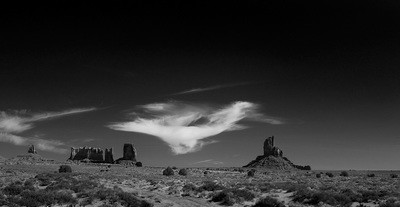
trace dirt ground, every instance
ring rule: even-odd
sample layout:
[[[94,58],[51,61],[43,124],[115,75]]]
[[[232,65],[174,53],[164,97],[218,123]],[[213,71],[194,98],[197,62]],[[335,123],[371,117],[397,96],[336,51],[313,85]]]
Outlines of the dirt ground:
[[[183,189],[186,185],[202,186],[206,182],[211,182],[232,189],[246,189],[255,195],[255,199],[238,201],[232,206],[252,206],[260,199],[266,196],[274,198],[281,202],[286,206],[313,206],[308,204],[293,201],[293,195],[301,188],[331,191],[351,190],[355,192],[363,191],[387,192],[388,196],[375,200],[364,201],[363,206],[377,206],[389,197],[400,200],[399,196],[396,192],[400,193],[400,178],[391,178],[392,174],[400,174],[400,172],[390,171],[347,171],[349,176],[340,176],[341,171],[330,171],[334,177],[327,176],[325,171],[274,171],[263,169],[256,169],[255,177],[249,177],[246,172],[250,169],[238,168],[187,168],[188,175],[184,176],[178,174],[179,169],[174,169],[174,176],[163,176],[162,171],[166,168],[154,167],[128,167],[119,165],[97,164],[70,164],[73,172],[92,175],[106,188],[112,188],[116,186],[127,192],[132,193],[158,207],[213,206],[220,206],[220,202],[211,202],[211,198],[216,192],[206,190],[194,193],[185,193]],[[57,172],[60,164],[38,164],[26,165],[17,164],[15,165],[0,165],[0,186],[4,187],[13,182],[26,180],[42,173]],[[94,202],[85,206],[100,206],[101,202]],[[319,202],[318,206],[331,206]],[[350,206],[357,206],[361,203],[355,202]],[[315,175],[321,174],[320,179]],[[373,173],[375,176],[366,176]],[[292,187],[288,185],[296,185]]]

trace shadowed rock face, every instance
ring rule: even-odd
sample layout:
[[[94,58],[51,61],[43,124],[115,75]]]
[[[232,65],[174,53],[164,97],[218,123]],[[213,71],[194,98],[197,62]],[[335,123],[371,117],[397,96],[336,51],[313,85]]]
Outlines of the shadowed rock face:
[[[107,163],[112,163],[114,162],[112,148],[108,149],[105,149],[105,160],[103,160]]]
[[[133,145],[134,144],[124,144],[123,151],[123,157],[118,159],[115,161],[117,164],[132,165],[132,166],[137,162],[136,158],[137,156],[137,152]]]
[[[123,156],[122,160],[129,160],[136,161],[136,157],[137,153],[135,148],[134,148],[132,144],[124,144],[123,151]]]
[[[100,148],[85,147],[75,148],[72,147],[70,156],[69,160],[80,160],[78,161],[88,160],[91,162],[102,162],[113,163],[112,149],[106,149],[107,160],[106,158],[105,160],[104,154],[104,150]]]
[[[274,146],[274,136],[270,137],[269,137],[265,140],[263,150],[264,148],[264,156],[278,156],[282,157],[283,155],[283,151],[280,149]]]
[[[28,153],[37,154],[37,150],[36,152],[35,147],[34,145],[30,145],[28,149]]]

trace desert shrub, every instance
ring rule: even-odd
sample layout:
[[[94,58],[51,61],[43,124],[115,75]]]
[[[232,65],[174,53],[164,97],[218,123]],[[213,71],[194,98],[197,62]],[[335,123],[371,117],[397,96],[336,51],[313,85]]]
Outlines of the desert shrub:
[[[142,167],[143,166],[142,162],[136,162],[135,165],[137,167]]]
[[[9,202],[10,206],[19,206],[34,207],[38,207],[42,205],[44,205],[43,204],[37,201],[36,198],[18,197],[11,197],[7,199]],[[51,204],[50,202],[49,204]]]
[[[257,201],[255,205],[252,206],[254,207],[285,207],[285,205],[277,200],[278,199],[272,198],[267,196],[267,197],[260,199],[262,200]]]
[[[290,182],[283,182],[281,183],[274,184],[281,189],[286,190],[288,192],[295,192],[301,189],[305,189],[309,187],[303,184],[301,184]]]
[[[49,185],[46,189],[46,190],[50,191],[54,191],[63,189],[67,190],[72,188],[72,186],[73,186],[71,182],[66,180],[61,180],[63,181],[55,182]]]
[[[184,169],[180,169],[178,173],[179,175],[186,176],[188,174],[187,169],[183,168]]]
[[[362,195],[361,200],[362,202],[375,201],[380,199],[383,198],[388,195],[388,192],[386,191],[380,191],[366,190],[362,190],[358,192]]]
[[[231,192],[234,196],[235,198],[239,198],[244,200],[246,201],[250,201],[254,199],[255,197],[254,193],[253,193],[250,191],[242,189],[238,189],[232,188],[227,191]]]
[[[108,204],[103,204],[98,207],[114,207],[114,205]]]
[[[24,189],[24,187],[20,184],[14,183],[12,183],[10,184],[3,189],[3,193],[7,195],[19,195]]]
[[[321,174],[319,173],[317,173],[316,176],[316,178],[321,178]]]
[[[56,192],[52,191],[52,192],[44,190],[31,191],[25,190],[20,195],[21,197],[19,201],[13,201],[22,206],[40,206],[44,205],[49,206],[56,203],[63,204],[73,204],[78,202],[76,200],[69,191],[58,191]]]
[[[229,192],[223,191],[221,192],[220,192],[216,194],[212,197],[211,201],[216,202],[220,202],[220,205],[230,206],[234,204],[235,203],[232,198],[231,194],[227,193]]]
[[[225,189],[225,187],[217,184],[211,181],[205,181],[204,184],[197,189],[199,192],[206,191],[210,191],[221,190]]]
[[[35,183],[34,179],[27,179],[24,183],[25,189],[28,188],[34,189],[33,188],[33,187]]]
[[[197,191],[197,187],[193,184],[191,183],[187,183],[189,184],[185,184],[182,189],[183,192],[186,192]]]
[[[325,174],[329,177],[334,177],[333,173],[328,172],[326,173]]]
[[[367,177],[375,177],[375,174],[371,173],[372,174],[367,174]]]
[[[349,176],[348,172],[346,171],[342,171],[340,174],[340,176],[347,177]]]
[[[58,171],[60,172],[58,173],[71,173],[72,172],[72,168],[68,165],[62,165],[60,166]]]
[[[163,172],[163,175],[170,176],[174,175],[174,172],[172,168],[171,167],[167,167]]]
[[[41,173],[43,174],[39,174],[35,176],[35,180],[36,178],[39,182],[39,185],[42,186],[46,186],[51,184],[51,178],[49,176],[45,176],[48,174],[45,173]]]
[[[91,180],[83,180],[81,181],[77,181],[73,182],[73,186],[70,189],[77,193],[83,192],[87,190],[92,190],[100,185],[96,182]]]
[[[304,189],[296,192],[293,198],[293,201],[297,202],[301,202],[305,204],[313,205],[317,205],[321,202],[331,205],[336,206],[346,206],[352,203],[352,202],[351,198],[347,195],[342,193],[338,193],[330,191],[314,191],[306,189]]]
[[[98,190],[95,194],[95,197],[101,200],[118,200],[117,197],[118,199],[117,193],[116,191],[108,188],[104,189],[102,189]]]
[[[385,202],[387,203],[380,204],[379,207],[400,207],[400,203],[391,203]]]
[[[206,170],[205,172],[204,170],[204,175],[210,174],[208,173],[210,172]]]
[[[268,192],[273,189],[280,189],[285,190],[289,192],[294,192],[302,189],[306,189],[308,187],[304,185],[292,182],[276,182],[274,183],[262,183],[258,188],[263,192]]]
[[[341,190],[340,193],[341,194],[345,195],[353,202],[361,202],[362,200],[362,195],[354,192],[353,190],[349,189],[343,189],[345,190]]]
[[[250,177],[254,177],[255,175],[256,170],[254,169],[250,169],[252,170],[248,171],[247,176]]]
[[[400,202],[396,201],[396,199],[388,199],[385,203],[381,203],[379,206],[380,207],[400,207]]]
[[[123,202],[120,203],[124,206],[131,207],[151,207],[154,206],[150,203],[146,201],[139,199],[134,195],[130,193],[124,192],[119,192],[118,195],[119,199]]]
[[[390,177],[393,178],[398,178],[398,175],[396,174],[390,174]]]

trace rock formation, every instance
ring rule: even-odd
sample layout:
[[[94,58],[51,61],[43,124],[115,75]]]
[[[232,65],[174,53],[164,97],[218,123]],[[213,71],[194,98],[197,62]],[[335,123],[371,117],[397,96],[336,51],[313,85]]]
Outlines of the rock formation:
[[[280,149],[274,146],[274,136],[270,137],[268,137],[264,142],[264,148],[263,146],[264,152],[264,156],[277,156],[282,157],[283,155],[283,151]]]
[[[104,161],[107,163],[114,163],[113,154],[112,148],[108,149],[105,149],[105,157]]]
[[[34,145],[30,145],[28,149],[28,153],[37,154],[37,150],[36,152],[35,147]]]
[[[263,155],[258,156],[257,158],[246,165],[243,167],[261,168],[265,168],[277,170],[291,170],[295,169],[306,170],[311,170],[311,166],[302,166],[293,164],[288,158],[284,157],[283,156],[283,151],[277,147],[274,146],[274,136],[270,137],[268,137],[264,142],[263,151],[264,151]]]
[[[136,162],[136,150],[133,146],[132,144],[124,144],[123,151],[123,158],[121,159],[127,160],[131,160]]]
[[[72,146],[69,160],[75,160],[82,161],[87,160],[91,162],[102,163],[106,162],[107,163],[113,163],[113,160],[112,149],[106,149],[106,156],[104,156],[104,150],[100,148],[96,148],[88,147],[84,146],[86,147],[74,148]]]
[[[123,149],[123,157],[118,159],[114,161],[113,154],[113,148],[105,149],[89,147],[71,148],[71,151],[70,156],[68,160],[84,162],[85,163],[114,163],[134,166],[137,161],[136,159],[137,153],[136,149],[134,148],[133,144],[124,144]]]
[[[133,144],[124,144],[123,149],[123,157],[116,160],[117,165],[118,164],[133,165],[137,162],[136,158],[137,154],[137,152]]]

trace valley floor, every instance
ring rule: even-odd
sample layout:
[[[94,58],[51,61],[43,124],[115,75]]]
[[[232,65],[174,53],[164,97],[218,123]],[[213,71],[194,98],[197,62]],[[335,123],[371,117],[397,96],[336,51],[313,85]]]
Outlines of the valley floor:
[[[119,165],[70,164],[73,173],[58,173],[59,164],[34,164],[30,165],[16,164],[14,165],[0,165],[0,206],[117,206],[154,206],[158,207],[217,206],[346,206],[400,206],[400,178],[396,177],[400,172],[390,171],[348,171],[344,174],[340,171],[274,171],[259,169],[255,170],[254,176],[248,176],[248,168],[187,168],[188,174],[184,176],[178,174],[179,169],[174,169],[174,175],[168,176],[163,175],[164,168],[152,167],[127,167]]]

